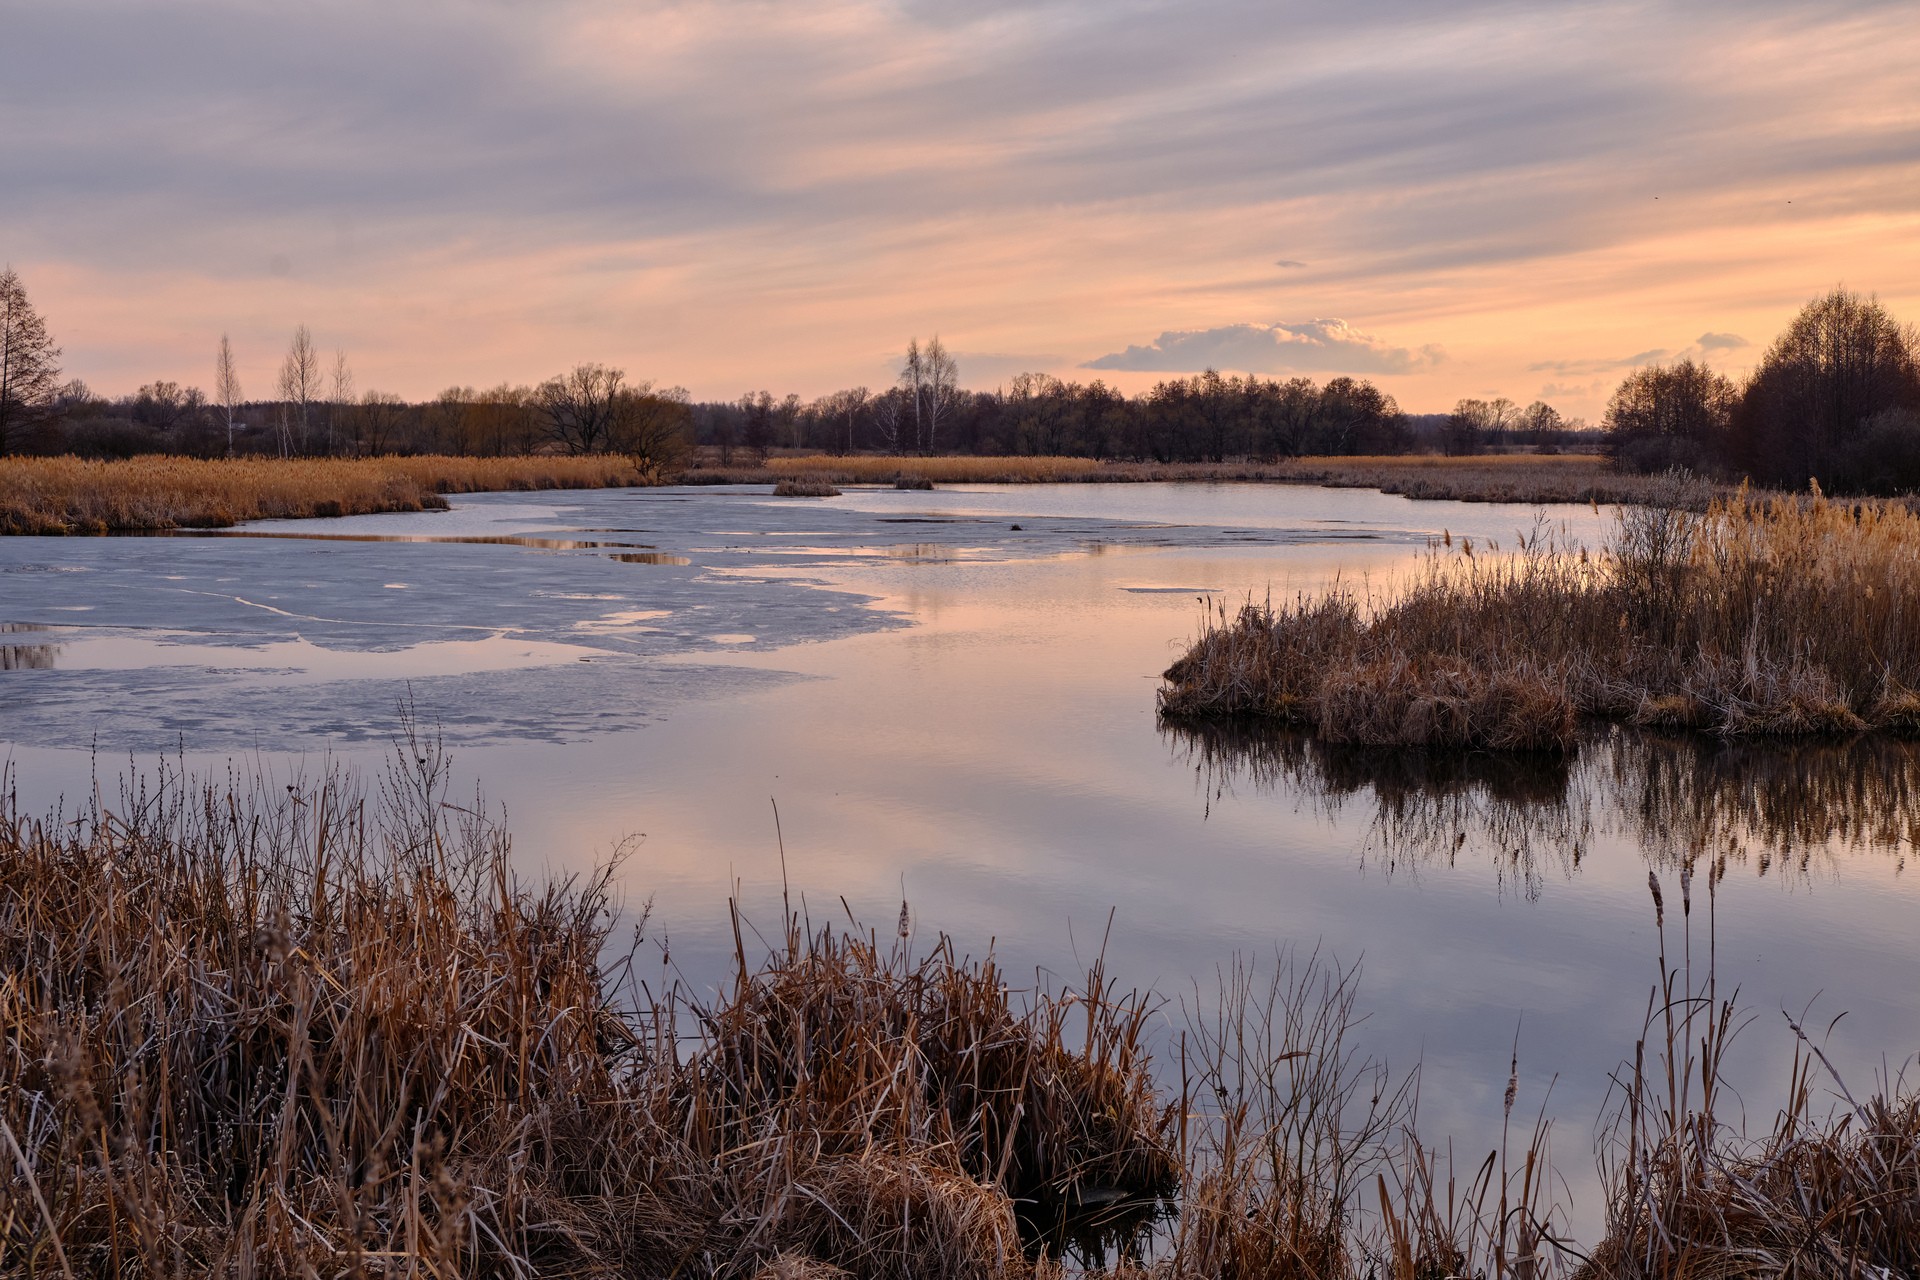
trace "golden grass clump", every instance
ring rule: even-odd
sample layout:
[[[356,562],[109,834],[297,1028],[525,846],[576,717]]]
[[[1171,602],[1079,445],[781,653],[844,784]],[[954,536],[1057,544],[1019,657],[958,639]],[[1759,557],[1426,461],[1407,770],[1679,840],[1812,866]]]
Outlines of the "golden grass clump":
[[[1260,716],[1306,727],[1333,742],[1567,749],[1580,716],[1733,737],[1849,734],[1869,729],[1911,733],[1920,717],[1920,514],[1899,503],[1844,504],[1820,497],[1724,498],[1700,504],[1700,491],[1681,488],[1657,506],[1625,509],[1610,545],[1596,556],[1537,533],[1511,552],[1447,540],[1396,595],[1364,600],[1346,586],[1278,609],[1269,604],[1210,614],[1195,645],[1167,671],[1158,705],[1171,717]]]
[[[789,913],[783,938],[754,961],[735,913],[736,970],[717,996],[639,982],[633,954],[613,947],[612,872],[536,888],[513,876],[506,835],[474,804],[455,803],[439,744],[411,732],[371,793],[340,772],[283,786],[263,777],[196,786],[174,771],[68,814],[28,819],[9,798],[0,823],[0,1275],[711,1277],[715,1280],[1061,1280],[1064,1256],[1086,1275],[1121,1280],[1432,1280],[1436,1276],[1585,1277],[1912,1274],[1920,1252],[1920,1104],[1891,1086],[1824,1123],[1810,1116],[1810,1042],[1775,1133],[1754,1143],[1718,1118],[1720,1062],[1734,1022],[1731,1010],[1661,959],[1664,981],[1613,1132],[1608,1234],[1589,1259],[1563,1240],[1544,1117],[1461,1176],[1418,1137],[1413,1075],[1395,1078],[1352,1048],[1358,975],[1310,955],[1231,966],[1207,1008],[1197,993],[1178,1043],[1179,1085],[1152,1072],[1143,1043],[1153,1002],[1114,993],[1098,962],[1079,991],[1017,995],[994,963],[912,945],[909,917],[891,934],[813,928]]]
[[[783,476],[774,486],[773,497],[838,497],[842,492],[827,479],[815,474]]]
[[[512,875],[504,832],[447,793],[445,757],[413,735],[372,795],[338,772],[313,785],[238,781],[198,788],[175,774],[71,818],[0,817],[0,1274],[756,1276],[989,1277],[1019,1273],[1032,1221],[1064,1220],[1095,1187],[1156,1204],[1179,1178],[1140,1040],[1143,1008],[1103,989],[1021,1000],[991,964],[827,930],[808,937],[795,921],[778,952],[740,967],[730,992],[707,1000],[679,987],[649,999],[611,950],[610,868],[586,880],[529,888]]]
[[[149,455],[122,461],[92,461],[69,457],[0,457],[0,534],[93,534],[229,526],[242,521],[440,509],[447,506],[440,494],[489,491],[611,487],[659,481],[641,474],[627,457],[605,455],[490,458],[431,456],[330,459],[243,458],[211,460]]]

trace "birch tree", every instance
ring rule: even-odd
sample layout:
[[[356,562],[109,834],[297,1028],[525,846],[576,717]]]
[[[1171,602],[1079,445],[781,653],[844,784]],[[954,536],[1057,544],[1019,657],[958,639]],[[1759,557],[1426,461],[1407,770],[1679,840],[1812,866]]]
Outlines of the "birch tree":
[[[282,402],[280,441],[282,456],[287,456],[296,446],[295,427],[297,427],[297,449],[304,454],[308,448],[312,405],[321,395],[320,361],[307,326],[303,323],[297,327],[278,377],[278,388]]]
[[[224,332],[220,339],[216,360],[215,396],[223,414],[226,437],[226,456],[232,458],[234,451],[234,434],[236,415],[243,394],[229,338]]]

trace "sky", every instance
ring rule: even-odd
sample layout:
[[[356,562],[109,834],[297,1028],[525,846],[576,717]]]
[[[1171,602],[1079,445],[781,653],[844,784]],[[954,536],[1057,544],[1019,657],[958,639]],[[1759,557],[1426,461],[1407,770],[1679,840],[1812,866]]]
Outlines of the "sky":
[[[535,382],[589,360],[708,399],[889,384],[908,338],[940,335],[970,386],[989,388],[1026,369],[1141,391],[1170,374],[1201,370],[1374,378],[1413,412],[1444,411],[1459,397],[1502,395],[1598,420],[1612,387],[1635,365],[1692,356],[1739,376],[1805,301],[1837,285],[1875,293],[1903,320],[1920,320],[1920,3],[1664,3],[1210,0],[622,0],[322,0],[0,0],[0,247],[63,347],[65,371],[112,395],[159,377],[209,387],[219,335],[231,334],[246,391],[265,398],[295,325],[349,360],[357,386],[425,398],[449,386]]]

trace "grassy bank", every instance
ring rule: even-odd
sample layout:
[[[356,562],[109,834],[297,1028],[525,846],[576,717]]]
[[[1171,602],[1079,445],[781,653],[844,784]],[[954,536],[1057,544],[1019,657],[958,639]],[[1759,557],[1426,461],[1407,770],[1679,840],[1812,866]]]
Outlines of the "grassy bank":
[[[312,785],[230,779],[211,789],[170,777],[52,820],[0,814],[0,1275],[745,1277],[766,1280],[934,1277],[1058,1280],[1063,1249],[1099,1274],[1168,1280],[1568,1275],[1586,1256],[1562,1246],[1546,1125],[1458,1173],[1418,1138],[1412,1077],[1395,1078],[1354,1053],[1355,977],[1310,958],[1229,969],[1216,1005],[1190,1008],[1176,1063],[1149,1063],[1143,1033],[1156,1002],[1114,992],[1097,966],[1075,991],[1016,991],[993,963],[915,941],[904,908],[898,932],[818,929],[795,917],[766,944],[736,915],[736,972],[718,997],[701,997],[612,940],[611,872],[559,884],[522,884],[510,869],[504,832],[449,794],[444,757],[415,737],[372,790],[337,772]],[[1914,1266],[1920,1124],[1913,1103],[1871,1097],[1830,1124],[1810,1115],[1811,1070],[1796,1071],[1778,1129],[1752,1144],[1718,1117],[1715,1090],[1729,1015],[1661,960],[1665,986],[1609,1145],[1610,1230],[1585,1273],[1596,1278],[1692,1274],[1863,1274]],[[1128,1251],[1154,1230],[1152,1262]]]
[[[1718,499],[1699,512],[1691,495],[1677,492],[1669,503],[1625,509],[1609,546],[1595,556],[1540,535],[1506,551],[1447,539],[1403,587],[1376,599],[1348,587],[1279,605],[1255,604],[1210,615],[1192,649],[1169,669],[1158,699],[1162,712],[1174,718],[1252,716],[1302,726],[1331,742],[1535,749],[1567,749],[1582,716],[1727,736],[1848,734],[1870,729],[1920,732],[1920,515],[1902,504],[1839,504],[1819,498]]]
[[[1642,501],[1659,488],[1656,478],[1614,472],[1604,458],[1594,455],[1511,454],[1464,457],[1408,456],[1297,458],[1273,462],[1161,463],[1054,457],[815,455],[775,456],[753,466],[722,466],[709,457],[680,476],[683,483],[772,483],[803,476],[834,484],[891,484],[901,477],[923,478],[936,484],[991,483],[1259,482],[1370,488],[1420,499],[1537,503]]]
[[[753,466],[722,466],[710,459],[667,475],[641,475],[624,456],[535,456],[499,458],[422,456],[357,459],[194,459],[153,456],[120,461],[91,461],[72,458],[0,458],[0,534],[87,534],[228,526],[242,521],[440,509],[444,493],[609,487],[643,483],[770,484],[798,497],[796,486],[817,497],[838,485],[881,484],[914,487],[960,483],[1262,482],[1372,488],[1416,498],[1512,502],[1634,502],[1654,492],[1654,480],[1611,472],[1604,459],[1592,456],[1364,457],[1208,464],[1115,462],[1066,457],[775,456]]]
[[[611,456],[587,457],[542,456],[499,458],[425,456],[360,459],[265,459],[206,460],[156,456],[120,461],[90,461],[73,458],[0,458],[0,534],[89,534],[159,530],[186,527],[223,527],[250,520],[444,509],[442,494],[487,491],[610,487],[640,482],[629,459]]]

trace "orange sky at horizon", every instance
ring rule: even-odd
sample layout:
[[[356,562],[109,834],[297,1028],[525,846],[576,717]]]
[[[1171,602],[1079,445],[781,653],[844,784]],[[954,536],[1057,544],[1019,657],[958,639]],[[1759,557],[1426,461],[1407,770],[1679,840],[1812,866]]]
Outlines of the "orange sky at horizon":
[[[1696,355],[1739,376],[1804,302],[1838,284],[1877,295],[1902,320],[1920,320],[1920,17],[1915,5],[1574,4],[1540,12],[1496,5],[1191,5],[808,3],[561,4],[551,22],[478,0],[447,0],[403,16],[343,3],[330,29],[263,5],[180,6],[169,15],[87,0],[21,6],[1,66],[0,172],[0,245],[65,350],[65,371],[112,395],[159,377],[207,387],[219,334],[231,334],[247,392],[265,397],[294,324],[347,355],[359,386],[425,399],[450,385],[528,384],[590,359],[711,399],[886,385],[907,337],[937,334],[958,354],[963,384],[991,388],[1023,368],[1139,391],[1183,368],[1373,377],[1411,412],[1444,412],[1458,397],[1503,395],[1597,421],[1611,389],[1634,363]],[[209,40],[243,56],[224,79],[201,74]]]

